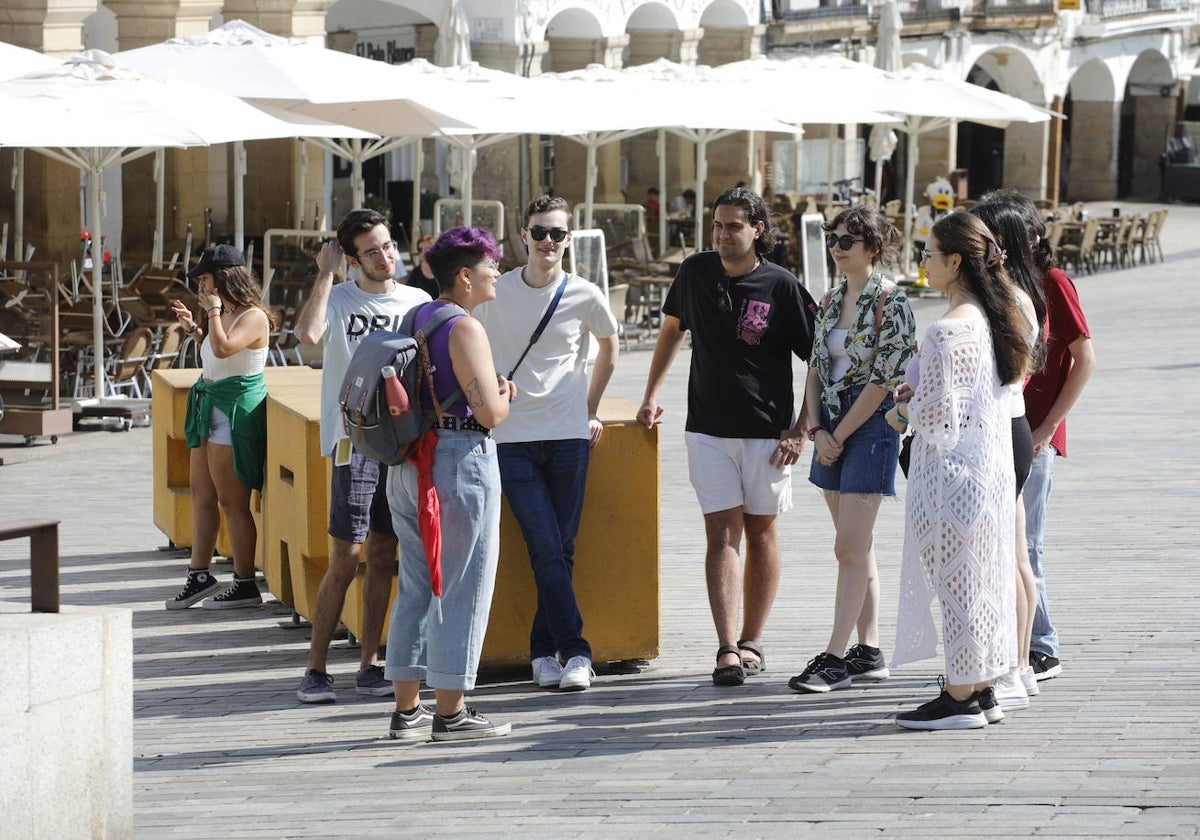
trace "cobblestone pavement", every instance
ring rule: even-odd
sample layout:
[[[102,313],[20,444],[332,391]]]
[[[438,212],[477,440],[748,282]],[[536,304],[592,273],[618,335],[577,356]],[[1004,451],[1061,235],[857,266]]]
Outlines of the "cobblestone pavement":
[[[1200,208],[1174,205],[1163,235],[1168,261],[1076,278],[1097,346],[1099,368],[1071,421],[1071,457],[1057,468],[1046,559],[1055,618],[1063,638],[1064,671],[1025,709],[984,730],[925,734],[899,730],[891,717],[935,694],[940,659],[906,666],[886,682],[825,695],[797,696],[785,684],[824,645],[831,620],[835,569],[828,515],[802,470],[795,480],[797,507],[779,521],[785,574],[766,641],[770,670],[739,689],[716,689],[709,682],[715,644],[703,583],[701,518],[687,482],[682,440],[687,352],[675,363],[663,401],[668,409],[662,435],[662,654],[643,668],[603,668],[590,692],[562,695],[533,689],[525,671],[490,671],[473,697],[480,709],[515,726],[511,737],[479,744],[400,746],[385,739],[390,701],[356,697],[352,688],[358,652],[336,641],[330,659],[340,700],[329,707],[300,706],[293,695],[304,668],[307,634],[276,601],[251,611],[167,613],[161,603],[178,588],[186,561],[151,524],[150,430],[80,432],[30,449],[0,436],[0,519],[60,517],[63,602],[125,606],[134,611],[135,827],[140,838],[422,837],[616,837],[967,836],[1194,837],[1200,820],[1200,635],[1196,445],[1200,441],[1196,274],[1200,266]],[[885,504],[877,527],[884,646],[893,636],[903,505]],[[28,608],[28,572],[22,545],[0,543],[0,609]],[[624,355],[609,394],[639,402],[650,356],[648,345]],[[938,299],[914,304],[922,324],[942,311]],[[45,665],[70,678],[70,650]]]

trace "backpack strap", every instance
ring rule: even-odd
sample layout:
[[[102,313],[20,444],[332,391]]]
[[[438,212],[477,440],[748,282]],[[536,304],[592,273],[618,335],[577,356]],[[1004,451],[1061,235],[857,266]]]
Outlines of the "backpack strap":
[[[409,310],[402,321],[401,332],[414,337],[417,341],[423,358],[419,364],[418,379],[425,378],[439,424],[445,411],[463,396],[461,387],[456,388],[446,399],[439,401],[434,388],[428,349],[428,340],[443,326],[453,320],[467,315],[466,310],[456,304],[448,304],[439,309],[422,327],[418,332],[413,329],[418,311],[424,308],[427,304],[421,304]]]

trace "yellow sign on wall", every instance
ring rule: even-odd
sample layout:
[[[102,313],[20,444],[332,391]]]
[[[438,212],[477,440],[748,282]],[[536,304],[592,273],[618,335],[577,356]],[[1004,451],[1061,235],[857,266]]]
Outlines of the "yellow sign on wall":
[[[1080,0],[1057,0],[1057,7],[1059,11],[1072,10],[1080,10],[1081,7]]]

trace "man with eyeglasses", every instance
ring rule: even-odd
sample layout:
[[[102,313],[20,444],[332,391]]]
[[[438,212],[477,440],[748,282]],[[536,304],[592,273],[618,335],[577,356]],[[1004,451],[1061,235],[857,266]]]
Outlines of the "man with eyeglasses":
[[[564,271],[563,258],[571,242],[569,206],[565,199],[543,195],[527,205],[521,237],[528,250],[528,264],[505,273],[497,281],[497,298],[478,306],[472,314],[485,326],[498,371],[514,381],[519,397],[512,402],[506,422],[494,430],[504,495],[525,539],[537,588],[537,607],[530,634],[530,654],[534,681],[539,687],[578,692],[591,687],[593,650],[583,634],[584,625],[573,586],[575,542],[582,513],[590,451],[600,442],[602,426],[597,416],[599,402],[614,370],[619,348],[616,321],[601,290],[592,282]],[[588,377],[589,348],[594,339],[599,350]]]
[[[333,677],[327,673],[328,647],[344,606],[346,594],[358,568],[363,542],[367,542],[363,597],[360,668],[355,679],[357,693],[372,696],[392,696],[393,688],[376,659],[396,565],[398,545],[386,496],[387,467],[354,451],[340,419],[339,393],[348,364],[361,339],[375,330],[397,330],[409,308],[432,299],[426,292],[394,281],[399,251],[391,236],[387,218],[374,210],[352,210],[339,224],[337,240],[324,243],[317,257],[318,275],[297,321],[296,334],[303,343],[316,344],[324,339],[320,429],[322,452],[334,458],[330,495],[329,533],[332,545],[328,569],[317,592],[307,671],[296,694],[301,703],[334,703]],[[343,260],[360,275],[354,280],[334,285],[334,276],[342,268]]]
[[[802,411],[796,419],[792,357],[809,360],[817,305],[794,275],[766,259],[776,239],[763,198],[742,186],[725,191],[713,204],[713,250],[693,254],[681,264],[663,305],[663,319],[638,420],[649,428],[661,422],[664,409],[658,402],[659,391],[688,331],[692,338],[685,437],[691,481],[701,506],[707,539],[705,566],[708,594],[719,645],[712,678],[715,685],[740,686],[748,675],[766,670],[762,636],[778,588],[780,560],[775,518],[791,508],[791,469],[801,455],[807,423]],[[745,567],[738,550],[745,536]],[[739,632],[739,606],[744,605]]]

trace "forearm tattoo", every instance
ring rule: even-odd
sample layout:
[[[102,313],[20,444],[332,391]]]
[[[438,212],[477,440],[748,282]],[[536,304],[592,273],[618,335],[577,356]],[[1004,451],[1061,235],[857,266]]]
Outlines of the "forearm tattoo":
[[[478,379],[474,379],[465,387],[465,394],[469,405],[474,409],[484,405],[484,400]]]

